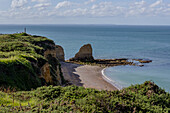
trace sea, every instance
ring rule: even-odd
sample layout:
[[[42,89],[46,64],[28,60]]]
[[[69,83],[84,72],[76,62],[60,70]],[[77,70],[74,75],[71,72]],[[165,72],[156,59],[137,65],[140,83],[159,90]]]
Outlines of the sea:
[[[136,84],[140,84],[146,81],[151,80],[162,88],[169,92],[170,92],[170,26],[153,26],[123,25],[0,25],[0,34],[7,34],[12,33],[23,32],[25,27],[29,34],[35,35],[39,35],[47,37],[55,41],[56,45],[60,45],[64,48],[65,54],[65,58],[68,59],[73,57],[84,44],[91,44],[93,49],[93,54],[94,58],[99,59],[111,59],[118,58],[139,59],[147,59],[152,60],[152,62],[144,65],[143,67],[135,66],[119,66],[106,68],[103,73],[106,77],[110,79],[112,83],[116,85],[120,89]]]

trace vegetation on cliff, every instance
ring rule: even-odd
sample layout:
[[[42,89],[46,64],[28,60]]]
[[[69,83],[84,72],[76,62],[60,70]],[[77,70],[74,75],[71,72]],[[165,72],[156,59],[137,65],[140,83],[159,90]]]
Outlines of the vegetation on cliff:
[[[161,89],[156,85],[153,82],[147,81],[144,84],[131,86],[120,91],[99,91],[94,89],[72,86],[63,87],[59,86],[45,86],[35,89],[37,90],[31,91],[9,92],[7,89],[5,94],[5,92],[0,92],[0,111],[11,112],[17,112],[21,111],[28,112],[70,112],[76,113],[81,112],[105,113],[114,112],[118,113],[121,112],[154,112],[159,113],[166,112],[168,113],[170,110],[170,94]]]
[[[62,76],[60,65],[57,59],[55,58],[50,54],[48,54],[45,58],[44,54],[46,50],[55,50],[55,45],[53,41],[44,37],[38,36],[32,36],[28,34],[24,33],[18,33],[16,34],[10,34],[0,35],[0,87],[15,87],[16,89],[25,90],[29,90],[32,88],[36,88],[43,85],[48,85],[50,84],[57,85],[61,84],[64,80]],[[43,72],[42,67],[48,63],[49,65],[49,70],[50,76],[52,80],[47,81],[46,78],[48,78],[42,75]],[[62,78],[60,79],[62,80],[57,80],[58,77]],[[58,73],[54,72],[58,69]]]
[[[131,86],[122,90],[118,91],[100,91],[95,89],[73,86],[61,87],[63,86],[54,86],[56,85],[60,85],[64,83],[64,79],[62,75],[60,64],[56,56],[56,47],[53,41],[41,36],[32,36],[25,33],[20,33],[18,34],[12,34],[0,35],[0,112],[65,112],[71,112],[75,113],[82,112],[104,113],[115,112],[155,112],[159,113],[164,112],[170,112],[170,94],[161,89],[157,85],[150,81],[146,81],[144,84]],[[36,90],[28,91],[15,91],[18,90],[31,90],[32,88]],[[43,86],[45,85],[51,85],[49,86]]]

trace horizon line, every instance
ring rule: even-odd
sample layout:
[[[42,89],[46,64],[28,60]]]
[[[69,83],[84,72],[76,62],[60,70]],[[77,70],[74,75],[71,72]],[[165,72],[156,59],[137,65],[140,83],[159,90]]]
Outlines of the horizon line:
[[[1,25],[102,25],[115,26],[170,26],[170,24],[164,25],[166,24],[0,24]]]

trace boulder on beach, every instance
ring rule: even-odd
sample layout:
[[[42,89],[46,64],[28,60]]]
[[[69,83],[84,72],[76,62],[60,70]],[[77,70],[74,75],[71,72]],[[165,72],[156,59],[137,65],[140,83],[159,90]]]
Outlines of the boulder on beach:
[[[92,48],[91,44],[85,44],[87,45],[83,45],[80,49],[78,53],[76,53],[75,57],[71,58],[70,61],[87,61],[85,62],[89,61],[92,62],[90,61],[94,61],[94,59],[92,53]]]

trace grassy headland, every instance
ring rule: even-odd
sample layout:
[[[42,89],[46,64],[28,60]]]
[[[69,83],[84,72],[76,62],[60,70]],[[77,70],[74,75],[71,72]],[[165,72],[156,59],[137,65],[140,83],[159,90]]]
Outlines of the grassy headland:
[[[45,81],[45,80],[41,75],[42,67],[48,62],[50,66],[50,70],[55,70],[56,66],[61,64],[55,59],[52,59],[52,56],[50,55],[47,57],[44,56],[44,51],[49,50],[55,49],[55,45],[53,41],[44,37],[38,36],[32,36],[25,33],[20,33],[18,34],[10,34],[0,35],[0,86],[3,87],[13,87],[22,90],[29,90],[32,88],[36,88],[40,86],[45,85],[52,84]],[[55,74],[50,74],[53,75],[54,82],[58,82],[55,79],[57,75]],[[60,83],[52,83],[56,85]],[[61,73],[60,74],[61,78],[63,79]],[[52,73],[52,71],[49,72]]]
[[[155,84],[153,82],[147,81],[144,84],[131,86],[122,90],[118,91],[100,91],[95,89],[73,86],[61,87],[63,86],[55,86],[60,85],[65,81],[62,75],[59,61],[52,55],[54,54],[49,52],[52,50],[55,50],[55,45],[53,41],[41,36],[32,36],[25,33],[20,33],[18,34],[12,34],[0,35],[0,84],[1,88],[0,93],[0,112],[71,112],[75,113],[82,112],[105,113],[136,112],[154,112],[158,113],[165,112],[170,112],[170,94],[166,92],[160,88]],[[45,69],[45,72],[50,72],[43,75],[51,75],[49,76],[42,76],[44,72],[43,69]],[[23,91],[15,91],[14,87],[18,90],[18,89]],[[23,90],[31,90],[32,88],[36,90],[28,91]],[[48,54],[45,54],[48,49]],[[110,62],[115,64],[116,60],[115,62]],[[43,86],[45,85],[51,85],[49,86]]]

